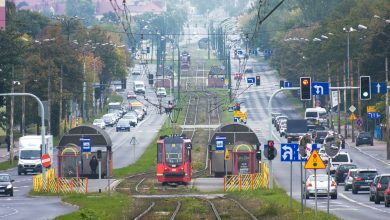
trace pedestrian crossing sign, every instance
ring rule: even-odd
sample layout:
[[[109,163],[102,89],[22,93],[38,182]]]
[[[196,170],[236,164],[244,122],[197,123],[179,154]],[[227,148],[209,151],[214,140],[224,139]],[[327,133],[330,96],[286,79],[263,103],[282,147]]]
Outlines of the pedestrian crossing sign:
[[[306,169],[325,169],[326,167],[324,163],[318,153],[317,150],[313,150],[313,151],[310,156],[304,167]]]

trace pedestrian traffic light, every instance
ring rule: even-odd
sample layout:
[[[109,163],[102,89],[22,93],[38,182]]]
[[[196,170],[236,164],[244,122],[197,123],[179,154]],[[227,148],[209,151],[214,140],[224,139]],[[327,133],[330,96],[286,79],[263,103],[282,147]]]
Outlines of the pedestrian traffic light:
[[[258,74],[256,77],[256,86],[260,86],[260,77]]]
[[[261,149],[260,148],[261,144],[257,144],[259,145],[256,145],[256,159],[260,161],[261,161]]]
[[[148,77],[148,81],[150,85],[153,85],[153,80],[154,82],[153,78],[153,74],[149,74]]]
[[[97,150],[97,159],[102,159],[102,151],[101,150]]]
[[[121,85],[122,89],[126,89],[127,80],[126,79],[122,79],[121,81]]]
[[[150,47],[146,47],[147,52],[149,55],[150,51]]]
[[[370,76],[360,76],[360,99],[363,100],[370,100],[371,98],[371,87]]]
[[[274,142],[273,140],[269,140],[267,141],[268,151],[268,155],[267,159],[269,160],[273,160],[276,156],[276,150],[274,146]]]
[[[284,88],[284,80],[280,80],[280,88]]]
[[[300,90],[301,100],[311,100],[311,77],[300,77]]]

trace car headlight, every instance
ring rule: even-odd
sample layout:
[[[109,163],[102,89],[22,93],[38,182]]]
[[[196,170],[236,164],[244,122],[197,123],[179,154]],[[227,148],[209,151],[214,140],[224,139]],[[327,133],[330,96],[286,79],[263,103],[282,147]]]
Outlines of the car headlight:
[[[7,184],[7,189],[11,189],[12,187],[12,185],[10,183],[8,186]]]

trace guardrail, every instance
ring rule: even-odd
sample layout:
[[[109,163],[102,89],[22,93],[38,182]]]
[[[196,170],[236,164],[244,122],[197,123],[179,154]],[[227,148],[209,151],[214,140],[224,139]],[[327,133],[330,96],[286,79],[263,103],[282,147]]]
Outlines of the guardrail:
[[[260,173],[248,174],[232,175],[228,175],[224,177],[224,190],[225,192],[230,191],[244,191],[268,188],[269,174],[269,169],[266,163],[262,163],[260,166]]]
[[[87,193],[88,185],[88,178],[64,178],[60,177],[58,178],[56,177],[54,169],[52,168],[53,169],[49,169],[46,173],[46,177],[45,181],[42,174],[38,174],[34,176],[33,177],[33,191],[36,192],[62,193]]]

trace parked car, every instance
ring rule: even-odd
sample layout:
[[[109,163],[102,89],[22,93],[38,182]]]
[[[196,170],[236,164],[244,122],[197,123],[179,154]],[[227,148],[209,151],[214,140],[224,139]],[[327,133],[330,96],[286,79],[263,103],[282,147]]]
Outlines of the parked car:
[[[14,182],[14,180],[12,180],[9,174],[0,174],[0,194],[8,195],[12,197],[13,195],[13,186],[12,182]]]
[[[105,129],[105,125],[106,125],[103,119],[96,119],[93,121],[93,125],[94,125],[101,128],[101,129]]]
[[[158,97],[166,97],[167,96],[166,89],[163,87],[158,87],[156,91],[157,98]]]
[[[328,194],[328,175],[322,174],[317,174],[316,179],[317,196],[327,196]],[[306,180],[304,183],[305,184],[304,191],[304,195],[308,200],[310,197],[315,195],[315,186],[314,175],[310,175]],[[331,199],[337,199],[337,185],[333,178],[334,177],[330,177],[330,188],[329,193],[331,197]]]
[[[384,192],[384,201],[385,207],[390,207],[390,181],[387,188]]]
[[[374,145],[373,142],[373,138],[369,132],[360,132],[357,137],[356,140],[356,146],[362,145],[364,144],[368,144],[372,146]]]
[[[352,181],[352,193],[357,195],[358,191],[364,191],[362,190],[368,191],[370,188],[370,186],[374,179],[377,174],[378,176],[378,173],[376,169],[358,169],[355,174]]]
[[[342,183],[344,182],[350,168],[351,169],[356,169],[357,167],[357,165],[353,164],[340,164],[342,165],[338,166],[335,172],[335,174],[334,176],[337,184]]]
[[[116,132],[123,131],[130,131],[130,120],[126,119],[120,119],[117,124],[116,127]]]
[[[390,174],[382,174],[376,176],[370,186],[370,189],[369,200],[375,202],[375,204],[380,204],[381,201],[384,201],[384,192],[388,186],[388,185],[390,181]]]
[[[349,169],[349,170],[345,179],[344,184],[345,182],[344,187],[344,191],[349,191],[350,188],[351,190],[352,184],[353,178],[354,178],[356,174],[358,169]]]
[[[343,164],[348,164],[352,163],[352,159],[351,159],[349,154],[347,152],[341,151],[340,150],[339,154],[334,157],[331,162],[330,169],[330,174],[334,174],[338,166],[342,165]]]

